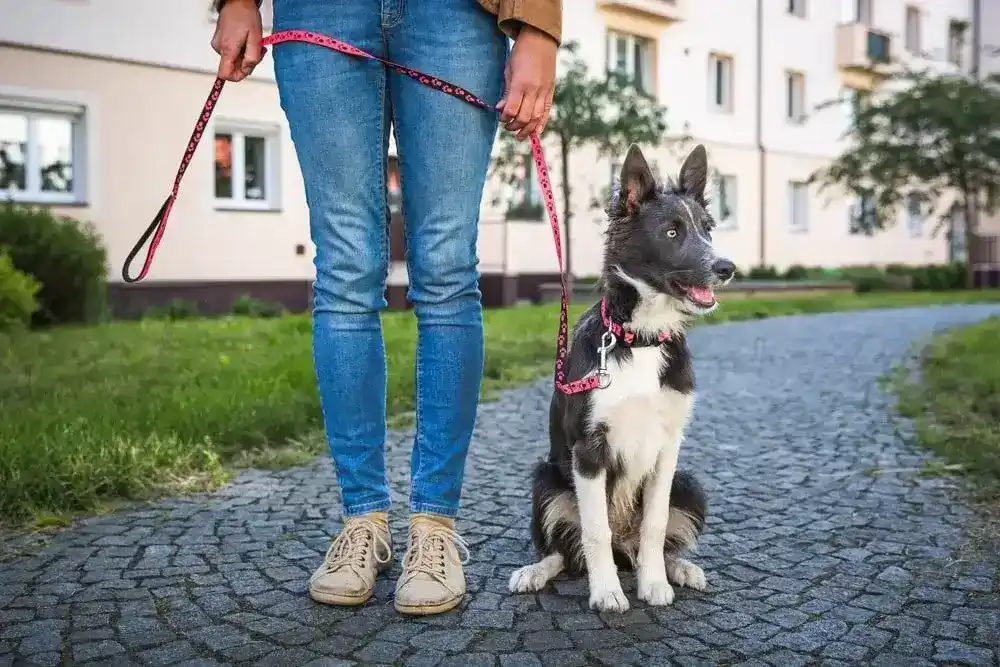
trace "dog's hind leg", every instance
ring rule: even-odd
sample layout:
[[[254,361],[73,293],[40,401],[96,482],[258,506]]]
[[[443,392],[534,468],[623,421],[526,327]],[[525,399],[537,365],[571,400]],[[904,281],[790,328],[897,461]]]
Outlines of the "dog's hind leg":
[[[707,586],[707,582],[706,577],[702,568],[687,560],[682,558],[677,557],[668,559],[666,565],[666,572],[669,580],[678,585],[701,591],[705,590]]]
[[[564,563],[563,556],[557,552],[546,556],[536,563],[521,568],[512,573],[508,587],[511,593],[523,593],[540,591],[547,585],[549,581],[563,571]]]
[[[707,498],[701,486],[691,473],[681,470],[676,473],[672,481],[670,499],[671,504],[665,544],[667,577],[675,584],[702,591],[708,586],[703,569],[678,555],[684,550],[696,547],[697,539],[704,526],[707,510]]]

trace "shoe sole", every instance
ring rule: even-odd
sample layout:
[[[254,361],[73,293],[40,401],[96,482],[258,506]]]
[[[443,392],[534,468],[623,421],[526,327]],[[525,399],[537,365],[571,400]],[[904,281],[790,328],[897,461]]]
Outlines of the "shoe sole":
[[[458,606],[464,597],[464,593],[451,600],[433,605],[402,605],[397,602],[393,603],[396,611],[402,614],[412,616],[423,616],[440,614],[451,610]]]
[[[359,606],[364,604],[373,597],[373,591],[369,591],[367,594],[359,596],[345,596],[321,592],[310,589],[309,594],[310,598],[319,603],[334,606]]]

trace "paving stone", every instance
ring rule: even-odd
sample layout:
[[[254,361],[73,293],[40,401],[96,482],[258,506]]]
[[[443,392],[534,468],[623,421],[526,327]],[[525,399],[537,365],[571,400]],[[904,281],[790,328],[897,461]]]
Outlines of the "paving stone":
[[[535,461],[546,452],[550,379],[505,393],[481,408],[470,453],[458,527],[471,546],[467,600],[456,610],[434,618],[402,619],[391,607],[398,564],[379,580],[373,601],[354,610],[315,604],[306,593],[307,580],[339,525],[339,492],[330,460],[281,471],[247,470],[218,492],[162,501],[76,522],[32,551],[17,547],[27,538],[4,532],[0,545],[17,554],[0,565],[0,667],[10,664],[230,664],[364,665],[545,667],[596,664],[867,665],[915,667],[936,664],[998,665],[1000,640],[999,549],[958,555],[975,517],[957,480],[921,476],[929,455],[914,445],[913,424],[897,416],[878,380],[911,355],[911,345],[934,331],[1000,313],[998,306],[961,306],[783,318],[699,328],[689,334],[699,389],[696,411],[681,453],[680,466],[692,469],[705,486],[711,509],[699,551],[690,558],[705,569],[710,587],[703,593],[675,586],[675,604],[655,609],[636,601],[634,574],[620,577],[633,608],[624,615],[592,613],[586,579],[561,576],[540,594],[511,596],[505,588],[511,572],[535,557],[530,541],[530,473]],[[391,431],[386,449],[393,497],[405,506],[413,431]],[[398,545],[405,539],[406,515],[393,511],[392,526]]]

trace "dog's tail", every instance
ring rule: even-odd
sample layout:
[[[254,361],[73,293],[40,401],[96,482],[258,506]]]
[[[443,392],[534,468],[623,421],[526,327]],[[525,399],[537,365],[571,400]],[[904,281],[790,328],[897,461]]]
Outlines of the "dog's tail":
[[[701,485],[690,471],[678,470],[673,479],[671,490],[669,515],[665,545],[666,553],[677,553],[694,547],[704,527],[708,509],[707,497]]]

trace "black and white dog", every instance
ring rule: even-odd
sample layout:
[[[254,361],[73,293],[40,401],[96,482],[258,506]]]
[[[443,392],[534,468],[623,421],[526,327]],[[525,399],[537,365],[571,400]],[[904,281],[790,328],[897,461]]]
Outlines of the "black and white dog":
[[[652,605],[671,605],[675,595],[670,582],[702,590],[707,586],[703,569],[679,556],[684,549],[693,547],[704,526],[708,500],[692,474],[677,470],[679,448],[693,405],[694,376],[683,327],[686,320],[712,311],[717,306],[713,288],[727,283],[735,273],[734,263],[717,255],[710,240],[714,221],[706,210],[707,155],[700,144],[684,160],[677,184],[658,185],[641,151],[632,145],[624,162],[619,183],[609,202],[601,301],[586,312],[574,327],[565,373],[569,380],[597,375],[601,387],[588,392],[568,395],[556,390],[550,406],[550,456],[538,465],[534,475],[532,533],[540,561],[514,571],[508,584],[511,592],[539,591],[560,572],[588,576],[591,608],[622,613],[630,607],[617,574],[618,567],[636,570],[638,598]]]

